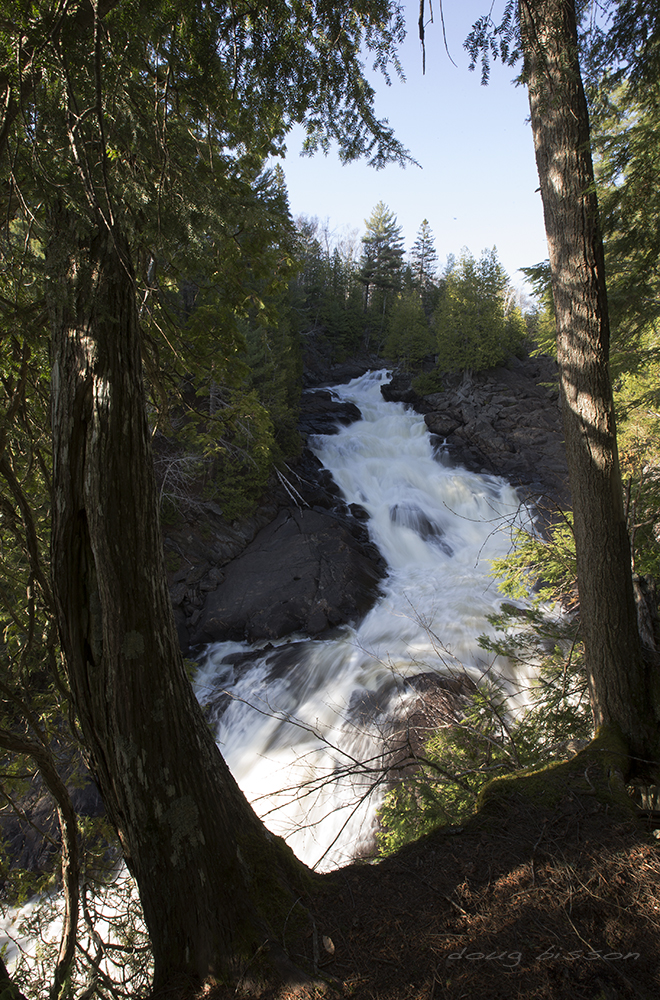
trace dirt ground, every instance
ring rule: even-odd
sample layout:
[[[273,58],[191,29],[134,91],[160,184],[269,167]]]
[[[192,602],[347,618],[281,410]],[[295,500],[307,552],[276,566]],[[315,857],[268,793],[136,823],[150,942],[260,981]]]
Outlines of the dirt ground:
[[[475,822],[462,832],[437,834],[377,866],[370,877],[356,867],[335,876],[344,886],[345,909],[339,915],[335,909],[324,932],[332,939],[336,952],[323,968],[337,979],[337,995],[383,1000],[439,1000],[443,998],[592,998],[657,997],[660,993],[660,859],[657,842],[624,824],[609,826],[599,804],[589,810],[577,799],[570,799],[548,816],[520,806],[501,819],[498,829]]]
[[[612,818],[608,807],[589,795],[569,793],[551,812],[519,801],[476,817],[463,828],[443,829],[376,864],[354,864],[322,878],[302,955],[286,939],[282,942],[295,963],[316,967],[316,986],[270,990],[261,994],[262,1000],[289,1000],[324,996],[330,1000],[462,1000],[508,1000],[514,998],[577,1000],[653,1000],[660,995],[660,843],[640,823]],[[205,996],[225,1000],[227,991],[207,989]]]

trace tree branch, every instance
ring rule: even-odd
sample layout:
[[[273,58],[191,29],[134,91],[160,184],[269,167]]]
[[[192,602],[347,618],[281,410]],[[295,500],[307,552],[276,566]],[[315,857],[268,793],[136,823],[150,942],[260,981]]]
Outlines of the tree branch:
[[[5,729],[0,729],[0,747],[11,752],[27,755],[34,761],[45,784],[55,801],[61,834],[62,854],[61,864],[65,911],[59,953],[50,992],[50,1000],[58,1000],[61,988],[66,980],[75,950],[79,909],[79,851],[77,831],[77,817],[67,788],[57,770],[50,749],[42,744],[17,735]],[[4,973],[8,977],[6,968],[0,958],[0,985]]]

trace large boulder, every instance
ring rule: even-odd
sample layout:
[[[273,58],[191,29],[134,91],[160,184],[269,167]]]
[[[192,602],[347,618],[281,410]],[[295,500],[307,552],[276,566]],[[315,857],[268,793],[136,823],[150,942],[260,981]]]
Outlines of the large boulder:
[[[407,373],[397,373],[393,374],[391,380],[381,386],[381,394],[386,401],[391,402],[403,402],[409,405],[413,405],[417,409],[418,405],[422,403],[422,399],[415,391],[412,387],[412,377]]]
[[[339,363],[332,363],[332,346],[320,330],[315,335],[312,331],[305,336],[304,356],[303,384],[305,388],[316,386],[333,386],[347,383],[371,370],[377,370],[385,367],[383,359],[377,355],[366,353]]]
[[[190,638],[193,645],[230,639],[245,639],[252,641],[278,638],[299,630],[316,636],[330,627],[360,618],[374,604],[383,570],[376,552],[372,552],[353,533],[343,519],[327,511],[289,509],[281,511],[273,522],[261,531],[243,553],[226,566],[224,580],[208,595],[201,615]]]
[[[301,409],[298,426],[301,433],[306,434],[334,434],[338,432],[340,425],[347,425],[361,419],[361,412],[355,404],[344,400],[339,400],[328,389],[314,389],[304,393],[301,402]]]

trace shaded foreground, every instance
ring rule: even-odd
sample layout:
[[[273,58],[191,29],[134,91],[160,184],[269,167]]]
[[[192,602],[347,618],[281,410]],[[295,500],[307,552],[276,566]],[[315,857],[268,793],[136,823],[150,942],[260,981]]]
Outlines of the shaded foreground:
[[[376,865],[358,863],[320,878],[306,922],[284,926],[283,945],[300,968],[315,969],[314,984],[263,989],[257,996],[264,1000],[323,997],[368,1000],[434,1000],[463,997],[496,1000],[514,997],[583,1000],[622,1000],[660,996],[660,847],[641,824],[597,792],[599,782],[588,763],[581,776],[574,768],[556,805],[540,807],[535,799],[518,795],[512,782],[464,827],[440,830]],[[220,1000],[242,995],[240,990],[208,985],[202,995]],[[167,992],[169,998],[195,995],[184,990]]]

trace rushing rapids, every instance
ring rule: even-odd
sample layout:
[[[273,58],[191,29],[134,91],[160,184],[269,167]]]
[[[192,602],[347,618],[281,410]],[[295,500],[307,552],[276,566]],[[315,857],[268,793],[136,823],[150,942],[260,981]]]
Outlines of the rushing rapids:
[[[327,639],[312,641],[298,635],[256,657],[237,643],[217,643],[208,648],[195,681],[198,695],[217,727],[217,741],[241,787],[269,827],[286,838],[301,859],[323,870],[347,862],[369,843],[381,786],[378,766],[385,732],[412,692],[405,679],[424,673],[468,671],[474,678],[495,669],[514,698],[525,679],[514,676],[508,663],[491,663],[477,644],[478,635],[489,631],[487,616],[498,609],[502,601],[490,572],[490,560],[504,555],[510,549],[512,524],[528,516],[513,489],[503,480],[450,467],[435,450],[422,418],[400,404],[384,402],[379,388],[388,377],[385,371],[368,374],[334,391],[359,407],[363,418],[332,435],[314,437],[309,443],[342,489],[346,502],[359,504],[369,513],[369,532],[390,567],[380,601],[356,628],[344,627]]]

